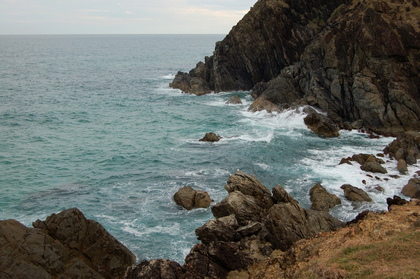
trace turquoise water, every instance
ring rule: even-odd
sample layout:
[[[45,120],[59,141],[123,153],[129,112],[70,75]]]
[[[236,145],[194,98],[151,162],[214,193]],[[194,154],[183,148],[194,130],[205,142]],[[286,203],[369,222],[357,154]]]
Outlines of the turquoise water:
[[[212,218],[210,209],[182,210],[173,203],[172,196],[182,186],[189,185],[196,189],[207,191],[216,202],[227,196],[223,187],[229,175],[238,169],[255,176],[270,189],[280,183],[307,208],[309,204],[308,190],[319,181],[332,192],[342,196],[340,185],[349,183],[367,190],[378,184],[385,188],[385,193],[371,193],[376,203],[355,209],[347,202],[333,210],[333,214],[343,220],[349,220],[364,209],[382,210],[386,208],[385,198],[399,192],[404,181],[384,181],[368,178],[355,166],[336,166],[341,158],[362,152],[379,153],[393,138],[369,139],[363,134],[344,131],[339,139],[322,139],[309,132],[303,123],[304,114],[299,111],[288,111],[281,114],[251,113],[246,110],[252,101],[249,92],[225,92],[198,97],[184,94],[167,86],[178,70],[187,71],[206,56],[211,55],[216,41],[221,40],[223,35],[75,35],[69,36],[0,36],[0,181],[0,219],[15,218],[26,225],[67,208],[78,207],[88,218],[97,220],[141,259],[166,258],[181,262],[196,241],[194,230]],[[224,137],[219,143],[205,143],[197,141],[210,130]],[[233,95],[240,95],[244,105],[225,105],[226,101]],[[397,173],[391,161],[387,166],[390,173]]]

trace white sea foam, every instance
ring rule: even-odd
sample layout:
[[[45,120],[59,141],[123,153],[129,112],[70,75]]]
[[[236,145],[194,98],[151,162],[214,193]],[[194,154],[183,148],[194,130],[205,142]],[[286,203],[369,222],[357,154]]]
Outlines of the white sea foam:
[[[165,75],[160,78],[164,79],[173,80],[175,77],[175,75],[173,74],[167,74],[169,75]]]

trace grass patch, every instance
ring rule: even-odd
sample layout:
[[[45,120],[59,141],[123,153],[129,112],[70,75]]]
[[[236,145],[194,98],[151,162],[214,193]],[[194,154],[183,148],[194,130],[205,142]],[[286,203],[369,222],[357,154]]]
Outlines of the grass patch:
[[[348,278],[420,278],[420,267],[419,263],[420,255],[420,231],[412,231],[399,234],[387,241],[376,242],[346,247],[339,252],[334,259],[330,260],[329,264],[344,270],[348,273]]]

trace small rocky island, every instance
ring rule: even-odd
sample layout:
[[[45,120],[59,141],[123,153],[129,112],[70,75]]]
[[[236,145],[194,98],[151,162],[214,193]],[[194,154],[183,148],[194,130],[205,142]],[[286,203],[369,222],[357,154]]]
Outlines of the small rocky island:
[[[98,223],[88,219],[77,209],[69,209],[33,223],[33,228],[28,228],[14,220],[0,221],[0,278],[146,278],[151,279],[232,278],[345,278],[388,277],[415,278],[419,276],[420,202],[419,172],[408,180],[402,194],[412,197],[410,202],[397,196],[388,198],[389,212],[363,212],[353,221],[345,223],[331,216],[328,210],[341,202],[338,197],[329,193],[319,183],[310,190],[311,209],[305,209],[280,185],[275,186],[271,191],[254,176],[239,171],[229,177],[225,186],[227,197],[210,207],[215,218],[195,230],[200,243],[192,247],[183,265],[166,259],[145,260],[136,265],[134,255]],[[415,165],[420,157],[420,3],[416,0],[258,0],[248,13],[215,48],[214,54],[198,64],[188,73],[179,72],[170,86],[188,93],[200,95],[212,92],[250,90],[254,100],[249,110],[281,111],[290,108],[306,106],[308,116],[305,122],[312,131],[324,137],[338,137],[340,129],[358,129],[398,138],[384,149],[384,155],[395,161],[401,174],[407,173],[407,165]],[[340,163],[360,165],[361,170],[370,173],[383,172],[381,159],[372,154],[350,154]],[[371,198],[358,188],[344,184],[342,188],[346,198],[355,202],[372,202]],[[202,207],[195,201],[203,194],[187,187],[177,198],[188,197],[186,208]],[[212,202],[205,196],[206,206]]]

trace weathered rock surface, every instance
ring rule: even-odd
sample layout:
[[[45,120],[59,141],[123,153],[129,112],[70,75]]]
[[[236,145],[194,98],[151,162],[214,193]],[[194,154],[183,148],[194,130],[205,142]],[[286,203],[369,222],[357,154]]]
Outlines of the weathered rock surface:
[[[242,104],[242,101],[240,97],[236,95],[232,97],[226,102],[226,104],[230,104],[235,105]]]
[[[311,109],[307,110],[308,114],[307,115],[304,119],[304,122],[310,130],[311,130],[316,134],[325,137],[338,137],[339,135],[339,128],[331,119],[324,115],[315,111],[315,110],[311,108]]]
[[[418,178],[413,178],[409,180],[408,184],[403,187],[402,192],[405,195],[409,197],[414,198],[420,199],[420,179]]]
[[[207,208],[211,205],[212,200],[207,192],[202,191],[198,190],[199,191],[195,190],[189,186],[185,186],[180,189],[174,194],[174,200],[177,205],[181,206],[186,209],[189,210],[197,208]]]
[[[206,133],[204,137],[199,140],[199,141],[212,142],[218,142],[221,138],[222,140],[222,137],[212,132],[208,132],[210,133]]]
[[[384,153],[392,159],[398,160],[403,159],[408,165],[412,165],[417,163],[417,161],[420,157],[420,137],[419,133],[408,132],[398,136],[397,138],[384,149]]]
[[[417,200],[400,206],[392,205],[389,213],[365,212],[364,217],[340,230],[321,234],[309,239],[303,239],[297,242],[286,252],[274,251],[270,257],[243,270],[229,272],[228,279],[255,279],[268,278],[285,279],[295,278],[299,279],[316,278],[383,278],[387,277],[406,278],[418,278],[418,261],[412,259],[418,259],[420,253],[416,245],[419,235],[419,226],[420,204]]]
[[[330,1],[322,0],[300,1],[284,0],[286,1],[259,0],[250,11],[231,31],[222,42],[217,43],[213,56],[206,58],[205,63],[200,62],[189,74],[179,73],[171,86],[190,93],[201,94],[213,91],[247,90],[254,88],[253,96],[257,99],[251,109],[256,110],[268,108],[272,110],[304,105],[310,105],[318,108],[327,113],[328,117],[342,128],[364,128],[383,134],[396,134],[403,131],[420,131],[420,41],[419,6],[417,0],[376,0],[370,1],[354,0]]]
[[[165,269],[170,276],[161,278],[225,278],[229,271],[243,269],[269,256],[274,249],[286,250],[296,241],[300,239],[313,236],[320,232],[335,230],[346,225],[324,211],[305,210],[279,185],[273,188],[272,193],[253,176],[239,171],[235,174],[230,176],[225,187],[229,195],[225,199],[213,206],[212,211],[216,219],[211,220],[195,231],[198,238],[202,243],[195,245],[185,259],[185,264],[181,267],[182,275],[178,273],[179,267],[167,261],[156,261],[144,262],[133,270],[134,274],[146,274],[150,277],[154,274],[161,274]],[[128,277],[131,278],[145,278],[143,277]]]
[[[78,209],[69,209],[60,213],[49,216],[46,221],[36,221],[33,228],[28,228],[13,220],[0,221],[0,274],[0,278],[124,278],[126,270],[129,266],[135,263],[135,256],[123,245],[113,237],[97,222],[86,219]]]
[[[320,184],[319,183],[310,189],[310,201],[312,202],[311,209],[316,210],[328,211],[331,208],[339,204],[341,204],[341,202],[340,198],[333,194],[328,193],[324,187]]]
[[[343,189],[345,197],[350,201],[361,202],[365,201],[366,202],[372,202],[372,200],[366,192],[361,189],[348,184],[345,184],[341,186],[341,189]]]
[[[145,260],[135,267],[131,267],[127,272],[125,279],[138,279],[142,278],[146,279],[179,279],[184,278],[184,271],[181,266],[177,263],[172,261],[162,259],[153,260],[149,261]]]
[[[178,88],[187,93],[200,94],[214,92],[237,90],[250,90],[257,82],[268,81],[277,76],[284,67],[297,61],[307,45],[320,30],[324,28],[330,15],[336,7],[345,2],[344,0],[325,1],[321,0],[298,1],[294,0],[277,1],[273,0],[259,0],[249,12],[231,31],[222,42],[217,42],[213,56],[205,58],[205,63],[201,62],[188,73],[178,73],[170,86],[174,88]]]

